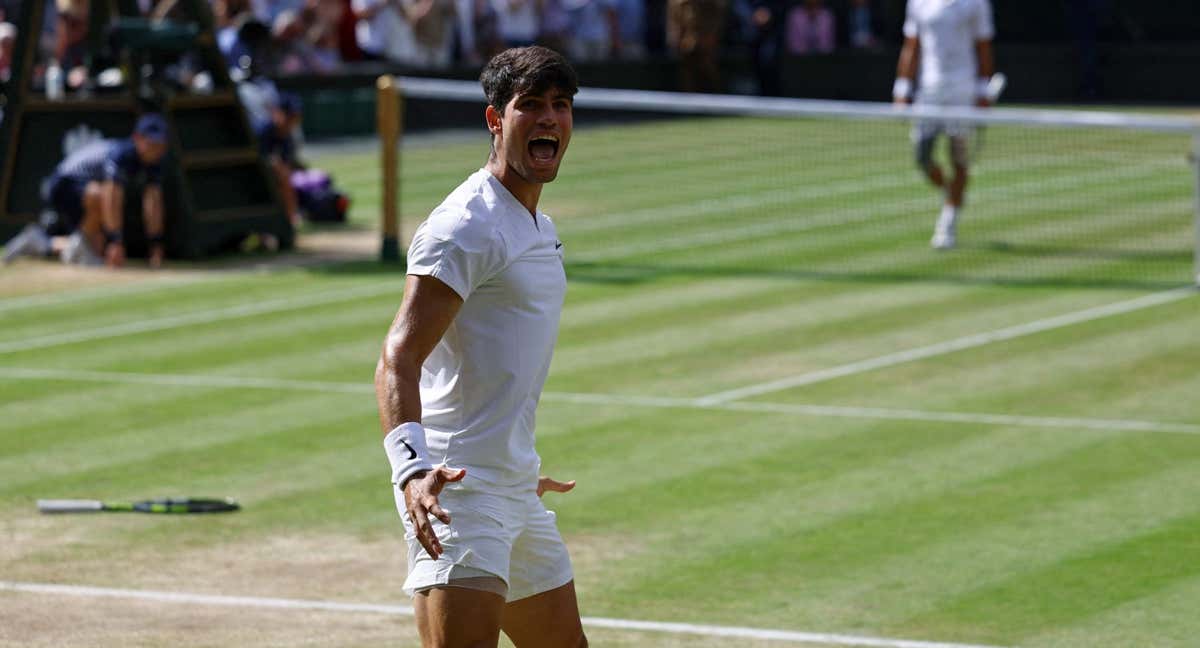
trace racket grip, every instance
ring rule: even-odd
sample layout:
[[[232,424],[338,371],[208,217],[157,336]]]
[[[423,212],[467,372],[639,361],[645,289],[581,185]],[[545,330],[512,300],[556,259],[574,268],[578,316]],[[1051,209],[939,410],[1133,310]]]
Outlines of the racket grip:
[[[98,512],[103,510],[103,506],[101,502],[93,500],[38,500],[37,505],[39,510],[44,513],[64,513],[87,512]]]

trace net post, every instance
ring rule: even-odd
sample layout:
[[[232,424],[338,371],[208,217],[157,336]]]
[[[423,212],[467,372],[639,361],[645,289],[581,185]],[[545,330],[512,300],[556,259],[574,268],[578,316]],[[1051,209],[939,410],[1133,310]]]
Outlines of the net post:
[[[377,93],[376,102],[377,129],[381,148],[381,230],[382,234],[381,249],[381,261],[394,262],[401,259],[399,248],[399,192],[398,182],[400,162],[399,157],[403,110],[398,80],[390,75],[381,75],[376,82]]]

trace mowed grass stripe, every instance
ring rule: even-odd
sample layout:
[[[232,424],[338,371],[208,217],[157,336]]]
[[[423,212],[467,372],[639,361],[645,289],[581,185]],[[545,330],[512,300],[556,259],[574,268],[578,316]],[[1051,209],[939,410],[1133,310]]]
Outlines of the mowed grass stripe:
[[[877,219],[874,211],[863,211],[859,218],[869,221],[870,227],[850,228],[809,237],[789,236],[788,229],[799,229],[786,221],[760,232],[751,227],[740,231],[735,227],[729,228],[725,237],[716,235],[720,230],[703,232],[696,245],[688,245],[683,253],[659,252],[654,254],[652,263],[667,265],[678,259],[700,258],[704,264],[740,264],[744,267],[752,267],[777,251],[794,262],[797,269],[836,267],[864,273],[879,272],[900,272],[930,276],[934,268],[952,261],[954,266],[961,267],[982,263],[1030,265],[1030,259],[980,255],[935,255],[922,246],[896,246],[896,236],[919,227],[919,235],[922,240],[932,228],[927,222],[912,223],[912,219],[886,219],[888,213],[908,214],[907,209],[898,210],[883,208]],[[1086,198],[1076,203],[1080,221],[1086,220],[1113,204],[1123,205],[1112,192],[1120,191],[1092,184]],[[1039,213],[1039,203],[1026,203],[1009,211],[1014,223],[1011,238],[1019,240],[1025,238],[1016,224],[1024,223],[1024,218]],[[799,251],[819,245],[819,251],[803,255]],[[965,219],[962,230],[969,232],[970,221]],[[755,245],[743,245],[756,239],[767,239]],[[825,265],[820,259],[833,259],[833,264]],[[1091,224],[1084,229],[1094,231],[1095,225]],[[1086,259],[1075,263],[1096,263]],[[671,239],[664,241],[670,250]],[[836,223],[832,216],[826,220]]]
[[[1069,622],[1059,623],[1023,639],[1021,644],[1033,648],[1092,645],[1099,636],[1109,645],[1136,646],[1152,640],[1159,645],[1186,646],[1195,639],[1194,618],[1195,602],[1200,599],[1200,576],[1193,576],[1178,581],[1158,591]],[[1152,632],[1147,632],[1146,628],[1152,628]]]
[[[818,618],[825,616],[840,623],[853,623],[858,612],[874,627],[890,629],[915,617],[938,612],[948,601],[1009,582],[1014,582],[1080,554],[1086,554],[1170,522],[1177,517],[1195,513],[1197,482],[1187,476],[1197,467],[1187,463],[1131,482],[1119,482],[1086,497],[1028,507],[1024,514],[977,529],[948,528],[943,536],[912,551],[889,552],[879,556],[879,560],[849,573],[812,574],[799,594],[796,604]],[[1046,597],[1057,596],[1054,587],[1040,594]]]
[[[691,395],[708,394],[787,378],[892,356],[906,349],[919,349],[994,330],[1002,323],[1010,327],[1109,303],[1109,295],[1097,294],[1069,300],[1048,292],[1035,300],[1018,291],[1000,293],[978,290],[973,298],[961,291],[941,293],[931,290],[922,298],[886,285],[876,295],[865,293],[866,300],[835,299],[829,302],[800,303],[793,313],[777,309],[770,327],[761,324],[740,329],[740,310],[730,319],[709,319],[671,325],[682,330],[696,327],[696,335],[704,335],[704,331],[737,331],[732,335],[708,334],[705,344],[685,346],[680,342],[662,341],[662,346],[646,344],[646,357],[662,356],[671,371],[697,385]],[[620,371],[620,365],[610,360],[623,352],[619,345],[606,345],[587,363],[589,367],[606,366],[611,371]],[[573,378],[573,364],[565,364],[561,370]],[[851,310],[841,305],[843,301],[858,307]],[[659,384],[659,394],[666,388]]]
[[[373,367],[380,345],[398,305],[385,298],[349,305],[336,305],[307,309],[301,314],[286,312],[268,314],[249,321],[214,322],[132,336],[118,344],[108,344],[75,366],[90,369],[109,369],[121,371],[170,372],[181,366],[192,372],[223,372],[226,367],[251,367],[250,375],[264,375],[264,370],[253,368],[279,357],[296,358],[296,368],[304,372],[320,369],[319,360],[368,362]],[[71,357],[70,350],[63,349],[47,355],[47,359]]]
[[[677,361],[684,354],[698,355],[719,362],[728,362],[732,357],[724,351],[736,350],[744,354],[749,343],[769,337],[778,350],[779,340],[802,341],[808,329],[834,326],[828,313],[837,313],[840,320],[874,319],[890,312],[915,312],[932,302],[951,300],[945,293],[935,290],[899,293],[886,287],[873,286],[865,289],[849,289],[810,299],[801,295],[794,299],[769,295],[726,300],[707,312],[687,313],[678,319],[648,321],[616,339],[604,337],[580,344],[568,337],[556,352],[553,368],[555,389],[563,381],[584,373],[602,379],[609,370],[620,370],[625,367],[644,371],[648,362],[655,360]]]
[[[1135,417],[1152,413],[1157,420],[1173,418],[1182,422],[1200,420],[1191,398],[1182,397],[1200,380],[1189,368],[1196,351],[1188,342],[1197,306],[1191,299],[1142,311],[982,347],[855,375],[852,381],[834,381],[770,395],[773,401],[861,402],[860,394],[871,394],[871,402],[884,406],[902,406],[918,401],[933,409],[968,411],[1040,411],[1062,415]]]
[[[190,406],[176,411],[174,416],[153,426],[143,425],[123,414],[104,434],[95,434],[96,429],[104,430],[107,421],[98,418],[84,431],[73,431],[65,437],[75,442],[61,444],[51,453],[37,452],[0,459],[6,478],[3,482],[10,489],[19,485],[23,492],[37,493],[37,489],[81,487],[86,491],[98,489],[101,476],[111,484],[122,483],[132,475],[121,476],[121,466],[130,462],[165,460],[169,470],[186,469],[186,464],[175,462],[188,451],[236,439],[266,437],[298,425],[334,424],[354,410],[356,401],[368,413],[373,411],[374,401],[367,394],[359,401],[340,394],[325,396],[310,393],[282,395],[266,392],[245,392],[232,399],[231,408],[223,410],[221,389],[210,391],[212,407],[199,412]],[[195,387],[183,393],[195,393]]]
[[[805,532],[792,535],[777,517],[790,517],[786,509],[772,509],[776,516],[751,516],[744,489],[730,488],[742,494],[738,525],[707,541],[691,542],[682,550],[661,559],[625,591],[629,593],[644,588],[669,600],[675,592],[694,591],[699,580],[737,582],[751,560],[757,574],[790,573],[799,585],[810,575],[830,579],[846,579],[877,564],[887,556],[912,552],[941,540],[946,534],[965,535],[1024,517],[1034,507],[1053,507],[1062,502],[1094,496],[1098,493],[1182,465],[1193,465],[1200,454],[1200,444],[1193,437],[1158,440],[1122,438],[1106,439],[1042,461],[1029,463],[935,494],[857,515],[842,517]],[[779,482],[780,469],[762,464],[750,468],[763,468]],[[1130,450],[1140,451],[1139,460],[1130,461]],[[959,633],[942,631],[939,636],[960,637]],[[920,462],[919,452],[913,455],[914,462]]]
[[[647,263],[668,266],[676,259],[692,261],[695,266],[736,264],[748,268],[761,266],[764,259],[777,255],[793,262],[789,267],[799,270],[828,267],[843,268],[864,272],[905,272],[932,275],[929,266],[954,264],[959,266],[982,257],[978,255],[934,255],[927,250],[923,240],[931,227],[923,218],[912,219],[911,205],[903,203],[886,208],[862,211],[854,215],[841,211],[830,212],[811,221],[801,216],[789,220],[780,215],[762,225],[742,223],[742,227],[699,231],[693,238],[665,237],[659,246],[653,239],[643,245],[644,251],[634,246],[627,256],[637,256],[639,252],[653,252],[653,257],[644,257]],[[912,231],[921,244],[896,246],[896,236]],[[1112,197],[1100,192],[1091,200],[1096,209],[1111,203]],[[867,227],[855,228],[843,227],[846,221],[870,223]],[[606,255],[611,257],[626,256],[626,251],[618,247]],[[1012,263],[1012,256],[1002,254],[992,257],[1001,262]],[[814,228],[810,222],[832,231],[808,232]],[[1024,239],[1019,229],[1013,229],[1011,238]],[[1034,214],[1039,207],[1027,205],[1022,209]],[[1017,257],[1016,262],[1028,265],[1031,259]],[[970,220],[965,220],[963,228],[969,232]],[[683,253],[671,253],[672,248],[680,248]],[[1178,206],[1181,202],[1171,201],[1169,206]],[[889,214],[905,217],[888,219]],[[832,264],[823,263],[822,259],[832,260]]]
[[[656,203],[646,204],[637,193],[623,193],[614,196],[610,190],[586,205],[593,205],[585,218],[565,220],[561,227],[567,235],[623,234],[630,227],[661,227],[669,224],[693,227],[706,227],[715,224],[728,224],[724,217],[731,210],[786,206],[799,216],[828,207],[840,209],[859,204],[875,209],[888,208],[898,199],[928,198],[931,193],[920,178],[910,168],[883,165],[861,176],[848,176],[844,168],[824,167],[798,178],[781,179],[771,165],[764,162],[763,172],[756,174],[722,174],[708,182],[698,183],[684,173],[675,177],[673,169],[663,172],[672,174],[668,180],[658,179],[655,184],[679,189],[680,197],[666,196],[661,189],[654,192]],[[1029,180],[1030,171],[1050,176],[1061,175],[1072,177],[1080,174],[1069,168],[1050,173],[1060,166],[1057,160],[1048,160],[1043,164],[1010,165],[1007,170],[1014,172],[1014,182],[1022,179],[1033,189],[1045,189],[1045,179]],[[577,193],[566,187],[563,191],[575,202],[581,201]],[[624,198],[627,208],[613,201]],[[1004,185],[995,181],[989,184]]]
[[[127,322],[110,326],[72,331],[30,338],[0,342],[0,354],[18,354],[47,348],[172,329],[187,326],[232,320],[281,311],[295,311],[313,307],[381,296],[397,289],[390,285],[379,283],[369,283],[352,288],[321,292],[291,299],[277,299],[252,303],[243,303],[223,309],[195,311],[184,314]]]
[[[236,272],[208,281],[171,286],[170,290],[157,289],[125,295],[117,299],[106,299],[99,303],[70,301],[27,307],[17,314],[8,314],[0,319],[1,340],[8,341],[55,334],[67,334],[81,330],[80,323],[95,329],[154,319],[184,316],[210,310],[221,310],[260,302],[308,298],[314,291],[313,278],[305,273],[282,271],[264,275]],[[326,290],[338,288],[352,289],[364,283],[360,280],[331,278],[320,285]]]
[[[1101,613],[1142,597],[1155,594],[1177,583],[1200,576],[1200,514],[1192,514],[1125,539],[1067,559],[1021,578],[979,590],[947,603],[937,611],[914,618],[899,627],[919,627],[926,631],[950,632],[967,637],[1035,635],[1049,629]]]
[[[910,509],[920,502],[933,502],[983,479],[1067,455],[1090,443],[1091,435],[1061,435],[1033,444],[1030,432],[996,429],[983,432],[969,426],[914,424],[852,425],[851,444],[832,444],[826,454],[782,452],[733,458],[708,474],[696,472],[672,479],[666,487],[644,485],[637,509],[617,517],[635,516],[625,523],[644,526],[649,543],[646,560],[618,566],[620,577],[603,585],[615,601],[638,601],[663,615],[691,609],[690,593],[719,584],[724,597],[708,600],[704,614],[725,620],[742,614],[765,617],[768,622],[792,626],[813,622],[819,627],[835,627],[817,611],[811,612],[802,604],[804,583],[845,567],[831,561],[840,550],[860,564],[878,559],[911,521],[881,532],[871,541],[858,529],[880,515],[895,509]],[[637,485],[583,504],[608,509],[608,516],[637,489]],[[772,429],[755,425],[759,419],[751,419],[742,434],[769,435]],[[844,535],[842,549],[834,538],[839,529]],[[785,597],[770,592],[789,592]]]
[[[357,290],[337,290],[320,293],[307,299],[283,300],[246,304],[225,310],[198,309],[183,317],[131,322],[127,325],[93,329],[76,323],[79,330],[64,334],[11,342],[4,354],[6,361],[16,363],[31,355],[46,360],[62,357],[78,357],[80,343],[98,350],[92,354],[94,362],[119,362],[137,355],[123,354],[126,349],[143,349],[152,357],[157,346],[166,352],[187,353],[192,346],[222,345],[221,337],[236,341],[243,335],[264,335],[261,330],[272,325],[304,335],[313,330],[337,334],[328,322],[348,313],[350,317],[363,313],[378,313],[377,331],[384,331],[399,304],[400,294],[392,295],[390,286],[367,282]],[[275,342],[282,344],[290,340],[287,335],[276,335]],[[210,342],[204,338],[212,332],[218,340]],[[367,324],[368,315],[362,315],[364,328]]]

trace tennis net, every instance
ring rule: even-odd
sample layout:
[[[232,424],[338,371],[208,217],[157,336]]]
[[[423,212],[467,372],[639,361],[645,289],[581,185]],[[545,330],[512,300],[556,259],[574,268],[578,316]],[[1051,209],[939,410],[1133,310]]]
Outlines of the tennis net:
[[[585,88],[576,97],[576,131],[558,179],[544,192],[541,207],[554,218],[567,248],[568,273],[619,276],[680,273],[769,274],[823,277],[1120,285],[1182,285],[1197,279],[1197,172],[1194,161],[1200,146],[1200,121],[1179,117],[1104,112],[920,107],[901,109],[885,104],[613,90]],[[953,250],[931,250],[930,239],[944,200],[917,169],[912,133],[919,124],[942,124],[966,132],[972,175]],[[470,119],[450,126],[478,128],[484,155],[488,136],[482,128],[483,95],[476,82],[401,78],[385,92],[402,94],[409,111],[446,113],[445,105],[461,104]],[[948,170],[949,149],[943,137],[933,158]],[[463,175],[483,162],[476,147],[462,164]],[[425,162],[417,156],[405,164],[419,170]],[[426,214],[433,204],[417,204],[415,214]],[[396,143],[384,133],[385,155]]]

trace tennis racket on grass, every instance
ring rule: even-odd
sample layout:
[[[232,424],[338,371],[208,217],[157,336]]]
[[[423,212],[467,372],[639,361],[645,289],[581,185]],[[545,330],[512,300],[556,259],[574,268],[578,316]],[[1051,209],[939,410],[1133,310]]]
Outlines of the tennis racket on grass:
[[[145,500],[136,502],[116,501],[51,499],[53,500],[38,500],[37,505],[40,512],[49,514],[68,513],[115,512],[129,512],[163,514],[182,514],[232,512],[240,509],[240,505],[231,499],[186,498],[178,499]]]

